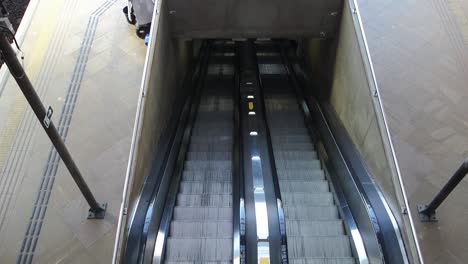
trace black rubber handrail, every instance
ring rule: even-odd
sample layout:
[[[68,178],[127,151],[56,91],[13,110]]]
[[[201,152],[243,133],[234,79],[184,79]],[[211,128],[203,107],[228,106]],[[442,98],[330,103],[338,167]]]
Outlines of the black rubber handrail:
[[[245,195],[244,182],[245,182],[243,170],[243,148],[239,104],[240,97],[239,88],[240,83],[239,68],[239,61],[236,59],[235,66],[235,86],[233,90],[234,105],[233,118],[234,122],[233,131],[234,138],[233,145],[233,188],[232,186],[233,194],[233,259],[239,258],[239,261],[232,261],[236,264],[245,264],[246,255],[246,242],[245,233],[246,229],[245,227],[246,223],[245,214]],[[236,54],[238,54],[238,50],[236,48]]]
[[[434,222],[438,221],[436,217],[436,211],[437,209],[451,193],[463,179],[468,173],[468,158],[463,161],[463,162],[450,179],[428,205],[419,205],[417,206],[419,217],[422,222]]]

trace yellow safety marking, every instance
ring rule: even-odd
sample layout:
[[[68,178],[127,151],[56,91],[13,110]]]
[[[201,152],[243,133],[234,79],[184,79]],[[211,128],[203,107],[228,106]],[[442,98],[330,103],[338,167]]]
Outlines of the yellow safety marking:
[[[267,257],[261,257],[259,263],[260,264],[269,264],[269,258]]]
[[[5,162],[9,154],[16,135],[18,127],[22,117],[25,110],[25,100],[23,96],[16,92],[14,99],[10,98],[14,100],[13,106],[9,112],[8,116],[5,121],[5,125],[0,132],[0,172],[4,168]]]
[[[254,105],[253,102],[248,102],[248,104],[249,110],[253,110],[254,109]]]
[[[58,0],[47,5],[48,19],[42,19],[40,25],[31,24],[27,32],[22,49],[25,57],[25,64],[26,72],[30,80],[34,82],[37,78],[49,44],[52,40],[53,33],[58,22],[57,19],[58,18],[64,2]],[[4,84],[7,86],[4,91],[3,100],[14,100],[10,109],[6,109],[8,113],[6,120],[1,121],[5,124],[0,127],[0,171],[4,168],[6,160],[14,143],[15,135],[20,131],[18,131],[24,112],[27,108],[27,102],[17,85],[14,79],[10,76],[9,80]],[[6,98],[7,89],[14,89],[13,96]],[[37,12],[45,7],[39,6]],[[37,18],[32,19],[37,21]]]
[[[459,29],[463,37],[463,41],[467,44],[468,44],[468,12],[466,7],[468,7],[464,0],[448,0],[447,3],[448,3],[448,7],[454,16]]]

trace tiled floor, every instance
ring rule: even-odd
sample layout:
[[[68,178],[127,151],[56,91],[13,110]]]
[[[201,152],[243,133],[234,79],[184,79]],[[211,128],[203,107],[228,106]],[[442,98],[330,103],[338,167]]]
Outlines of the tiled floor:
[[[0,195],[0,263],[26,263],[33,256],[33,263],[107,263],[111,261],[116,226],[129,150],[134,117],[146,49],[142,41],[135,36],[133,27],[127,24],[121,10],[123,3],[116,0],[82,1],[68,0],[38,0],[38,6],[26,35],[22,48],[25,53],[25,65],[27,72],[46,106],[51,105],[54,109],[53,120],[58,127],[88,184],[99,201],[109,203],[105,220],[86,220],[88,207],[68,172],[52,151],[50,142],[30,110],[14,81],[10,78],[0,90]]]
[[[416,205],[429,201],[468,155],[468,105],[465,101],[468,97],[468,45],[467,32],[468,2],[460,0],[359,0],[370,49],[396,149],[413,214],[417,212]],[[465,263],[468,258],[468,230],[465,226],[468,222],[468,181],[464,180],[457,188],[437,212],[440,222],[421,224],[416,215],[414,215],[418,236],[426,263]]]

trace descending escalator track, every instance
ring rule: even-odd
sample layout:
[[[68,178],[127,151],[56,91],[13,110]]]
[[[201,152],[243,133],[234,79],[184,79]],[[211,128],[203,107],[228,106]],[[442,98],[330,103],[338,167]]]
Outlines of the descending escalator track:
[[[233,96],[235,81],[235,50],[232,42],[216,41],[212,45],[206,73],[203,82],[189,141],[182,165],[175,173],[172,185],[176,191],[171,195],[175,198],[167,200],[164,217],[169,218],[166,225],[163,219],[158,235],[160,242],[156,242],[155,255],[157,254],[159,244],[163,245],[164,250],[155,262],[174,263],[232,263],[233,253],[233,150],[233,133],[234,129]]]
[[[257,43],[257,58],[260,77],[264,95],[266,114],[281,195],[283,200],[288,248],[289,262],[298,264],[317,263],[327,263],[346,264],[355,263],[352,252],[350,240],[345,231],[334,197],[315,150],[313,142],[304,122],[304,117],[299,107],[295,93],[289,82],[287,71],[282,63],[280,53],[276,51],[272,42],[266,43]]]

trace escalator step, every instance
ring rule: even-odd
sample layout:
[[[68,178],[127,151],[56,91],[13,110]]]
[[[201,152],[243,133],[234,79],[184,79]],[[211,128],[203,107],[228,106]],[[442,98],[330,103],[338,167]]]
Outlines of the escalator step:
[[[201,143],[226,142],[231,143],[232,141],[232,137],[226,133],[226,134],[219,133],[217,134],[206,135],[204,134],[200,135],[196,134],[192,134],[192,138],[191,136],[190,141],[191,144],[196,143]]]
[[[206,124],[221,124],[225,123],[227,124],[231,124],[230,119],[232,119],[232,115],[231,111],[227,111],[225,112],[200,112],[197,116],[195,121],[199,127],[200,126]]]
[[[286,220],[287,234],[291,236],[335,236],[344,235],[345,233],[343,225],[342,220],[325,221],[313,221],[299,220],[301,221],[295,220]]]
[[[294,206],[325,206],[334,204],[332,194],[328,192],[320,193],[288,193],[284,192],[286,193],[282,193],[282,196],[285,207]]]
[[[270,131],[272,136],[279,136],[298,135],[304,135],[308,134],[308,131],[305,126],[297,127],[271,127],[270,125]]]
[[[277,169],[282,169],[286,170],[293,169],[316,170],[317,170],[321,169],[321,165],[319,160],[311,160],[307,161],[295,160],[276,160],[275,164]]]
[[[186,171],[186,169],[183,173],[182,179],[185,181],[231,181],[232,177],[232,171],[228,169],[220,169],[216,170],[212,170],[208,171],[204,170],[194,170]]]
[[[232,257],[232,239],[228,238],[217,239],[211,238],[176,238],[170,237],[167,239],[166,260],[171,261],[191,261],[195,260],[199,263],[209,261],[231,261]]]
[[[314,151],[274,151],[274,155],[275,159],[282,160],[316,160],[317,158],[317,153]]]
[[[313,143],[308,135],[285,135],[277,136],[273,134],[272,139],[273,144],[276,146],[276,144],[295,143]]]
[[[284,207],[285,218],[288,220],[335,220],[339,219],[338,210],[336,206],[308,206],[301,205],[297,206],[292,206]]]
[[[291,258],[301,258],[299,257],[310,258],[320,257],[323,258],[350,257],[352,256],[349,239],[347,236],[330,236],[326,237],[320,236],[288,236],[288,253]]]
[[[191,207],[175,206],[174,209],[173,221],[182,220],[188,220],[199,221],[203,220],[212,221],[223,220],[227,220],[232,221],[232,207]]]
[[[321,180],[325,179],[324,173],[323,171],[318,169],[314,170],[300,169],[287,169],[289,170],[279,168],[277,171],[278,176],[279,180],[305,180],[303,181],[312,180]]]
[[[177,206],[208,206],[227,207],[232,206],[232,194],[178,194],[177,199]]]
[[[316,181],[294,181],[290,180],[286,181],[285,180],[281,180],[279,181],[280,189],[283,192],[328,192],[329,190],[329,186],[328,181],[324,180]]]
[[[228,194],[232,193],[232,185],[230,181],[202,181],[204,182],[196,181],[182,181],[180,185],[179,193],[186,194]]]
[[[227,151],[231,149],[232,149],[232,143],[230,142],[219,142],[216,144],[196,143],[194,143],[190,144],[189,149],[190,151],[197,152],[220,152]]]
[[[170,264],[232,264],[232,261],[166,261],[163,263]]]
[[[233,127],[231,123],[227,122],[224,122],[220,124],[213,123],[209,123],[201,125],[199,125],[195,123],[192,129],[192,134],[209,136],[207,135],[228,135],[232,134],[232,131]]]
[[[186,160],[184,166],[184,170],[211,170],[209,169],[218,170],[231,170],[232,166],[232,161],[228,160],[229,161],[214,161],[210,160],[206,161],[198,161]]]
[[[187,154],[187,160],[229,160],[229,162],[232,158],[232,153],[230,152],[193,152],[189,151]]]
[[[228,100],[224,99],[222,100],[212,100],[202,101],[199,107],[199,113],[202,112],[211,112],[215,111],[220,112],[222,111],[230,113],[233,109],[234,108],[232,103],[228,103]],[[229,98],[229,102],[231,101]]]
[[[180,221],[176,220],[172,222],[170,228],[170,236],[179,238],[184,237],[192,238],[196,237],[203,238],[232,238],[232,231],[233,225],[231,221]]]
[[[355,262],[354,258],[350,257],[344,257],[340,258],[289,258],[289,263],[294,264],[354,264]]]
[[[305,143],[295,143],[279,144],[275,145],[274,149],[278,151],[309,151],[314,150],[313,144],[309,142]]]

